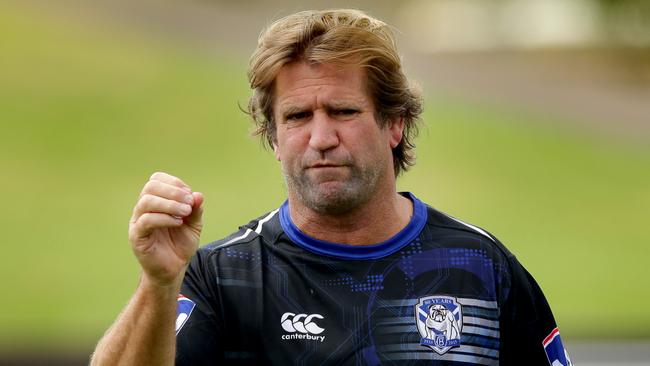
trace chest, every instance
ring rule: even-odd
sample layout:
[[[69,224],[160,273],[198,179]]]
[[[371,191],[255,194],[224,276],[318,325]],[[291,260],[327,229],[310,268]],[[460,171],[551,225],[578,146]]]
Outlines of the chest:
[[[323,259],[313,261],[279,257],[261,261],[259,266],[242,271],[230,273],[228,277],[220,279],[225,324],[231,343],[255,343],[269,363],[290,365],[302,360],[309,364],[355,364],[374,365],[395,363],[404,364],[430,364],[464,362],[472,364],[497,365],[500,341],[499,322],[499,305],[495,295],[500,291],[493,267],[481,265],[443,265],[428,256],[375,261],[370,263],[340,262]]]

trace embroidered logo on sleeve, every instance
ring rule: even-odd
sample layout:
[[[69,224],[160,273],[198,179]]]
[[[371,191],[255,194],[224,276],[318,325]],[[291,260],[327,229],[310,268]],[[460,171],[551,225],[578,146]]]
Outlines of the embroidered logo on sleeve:
[[[195,306],[194,302],[188,298],[180,294],[177,300],[177,315],[175,325],[175,330],[176,336],[189,318]]]
[[[557,326],[543,341],[543,346],[548,359],[551,366],[572,366],[569,356],[561,341],[560,334]]]

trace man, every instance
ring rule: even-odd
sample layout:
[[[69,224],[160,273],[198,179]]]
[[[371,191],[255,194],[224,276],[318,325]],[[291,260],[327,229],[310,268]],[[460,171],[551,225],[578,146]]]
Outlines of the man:
[[[131,218],[129,233],[135,254],[143,269],[141,281],[130,303],[98,344],[92,365],[162,365],[271,364],[342,364],[529,365],[568,364],[551,311],[537,284],[503,245],[487,232],[434,210],[409,193],[396,192],[396,177],[413,163],[412,142],[421,108],[420,98],[404,77],[392,35],[385,23],[354,10],[300,12],[277,21],[262,34],[252,59],[249,76],[254,93],[248,109],[258,128],[256,132],[270,143],[286,177],[288,199],[281,207],[247,224],[230,236],[197,250],[201,230],[203,197],[178,178],[156,172],[144,188]]]

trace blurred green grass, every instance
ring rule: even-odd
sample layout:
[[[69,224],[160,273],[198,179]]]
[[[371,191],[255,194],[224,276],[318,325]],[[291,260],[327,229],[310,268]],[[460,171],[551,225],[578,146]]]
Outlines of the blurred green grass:
[[[99,338],[127,301],[137,282],[138,268],[127,243],[127,222],[140,188],[151,173],[160,169],[179,176],[206,195],[204,243],[228,234],[247,221],[280,204],[285,195],[278,165],[254,138],[249,138],[249,120],[238,108],[248,97],[244,61],[225,54],[215,57],[118,29],[72,22],[35,12],[0,4],[0,187],[6,194],[1,219],[3,235],[0,291],[5,294],[0,309],[0,350],[33,349],[87,349]],[[418,165],[398,181],[401,189],[412,191],[437,208],[492,231],[512,250],[535,276],[547,294],[565,337],[650,337],[648,255],[648,215],[650,204],[650,148],[628,145],[564,126],[569,124],[539,116],[439,97],[427,99],[424,128],[418,141]],[[616,318],[615,326],[603,330],[604,311]]]

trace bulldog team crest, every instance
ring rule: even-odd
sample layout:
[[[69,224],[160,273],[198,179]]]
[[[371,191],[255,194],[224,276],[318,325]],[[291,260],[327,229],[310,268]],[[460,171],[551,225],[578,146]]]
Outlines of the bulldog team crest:
[[[445,353],[453,347],[461,346],[462,313],[462,307],[454,297],[442,296],[431,296],[422,298],[421,297],[415,307],[415,315],[417,328],[422,338],[419,344],[429,347],[437,353],[441,355]]]

